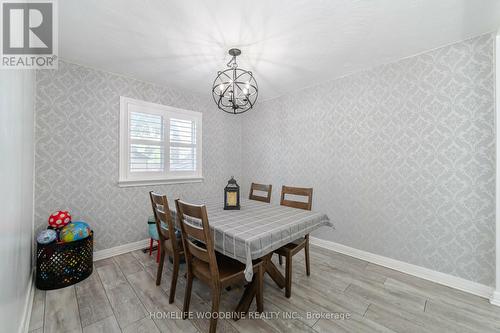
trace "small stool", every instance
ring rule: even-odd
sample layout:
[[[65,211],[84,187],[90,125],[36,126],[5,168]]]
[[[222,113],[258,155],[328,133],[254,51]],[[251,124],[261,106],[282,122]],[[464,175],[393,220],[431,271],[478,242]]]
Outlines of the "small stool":
[[[148,219],[148,230],[150,238],[149,255],[151,256],[153,249],[154,241],[156,241],[158,245],[157,246],[157,251],[156,262],[158,263],[160,258],[161,246],[154,216],[150,216]],[[181,238],[181,234],[179,230],[176,229],[175,232],[176,238],[179,239]],[[161,225],[163,229],[168,230],[168,226],[163,222],[162,221]],[[180,263],[184,263],[184,259],[182,256]],[[169,262],[173,262],[171,257],[169,255]]]
[[[160,251],[161,247],[159,239],[159,237],[154,216],[150,216],[147,223],[148,225],[148,230],[150,238],[149,255],[151,256],[153,249],[153,245],[155,240],[157,243],[157,252],[156,261],[158,264],[160,257]]]

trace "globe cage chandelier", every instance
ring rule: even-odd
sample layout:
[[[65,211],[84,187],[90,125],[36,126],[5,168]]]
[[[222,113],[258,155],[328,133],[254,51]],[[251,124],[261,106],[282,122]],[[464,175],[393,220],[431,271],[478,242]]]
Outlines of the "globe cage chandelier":
[[[258,93],[258,88],[257,83],[251,71],[247,71],[239,68],[235,58],[241,54],[241,50],[233,48],[228,51],[232,58],[227,65],[228,69],[218,72],[213,84],[212,91],[213,98],[219,109],[232,114],[238,114],[243,113],[253,108],[257,99]]]

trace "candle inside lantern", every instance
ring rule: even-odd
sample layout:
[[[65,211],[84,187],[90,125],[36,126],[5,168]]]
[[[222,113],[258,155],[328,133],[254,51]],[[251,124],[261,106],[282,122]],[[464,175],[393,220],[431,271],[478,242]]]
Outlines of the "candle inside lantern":
[[[240,197],[239,186],[233,176],[231,178],[226,186],[224,190],[224,209],[227,210],[239,210],[240,208]]]

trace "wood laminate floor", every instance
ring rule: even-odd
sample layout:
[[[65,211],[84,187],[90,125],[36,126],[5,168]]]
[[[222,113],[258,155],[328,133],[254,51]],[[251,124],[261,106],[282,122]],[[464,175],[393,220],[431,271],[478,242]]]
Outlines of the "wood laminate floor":
[[[334,252],[312,246],[311,257],[311,277],[305,275],[304,258],[301,253],[293,259],[294,271],[291,299],[284,298],[284,293],[266,275],[264,313],[262,318],[249,318],[236,321],[221,318],[218,323],[218,332],[447,332],[500,332],[500,308],[491,305],[485,299]],[[36,289],[30,324],[30,332],[42,333],[63,332],[128,332],[208,332],[208,319],[195,316],[191,321],[179,319],[184,295],[184,265],[182,265],[174,304],[168,304],[171,265],[167,262],[161,285],[155,286],[156,263],[154,255],[150,257],[139,250],[96,262],[93,275],[77,285],[54,291],[40,291]],[[201,313],[210,311],[210,290],[195,279],[190,311]],[[221,311],[230,311],[234,309],[243,291],[242,287],[236,287],[231,290],[222,292]],[[250,311],[256,311],[253,303]],[[174,318],[166,319],[163,314]]]

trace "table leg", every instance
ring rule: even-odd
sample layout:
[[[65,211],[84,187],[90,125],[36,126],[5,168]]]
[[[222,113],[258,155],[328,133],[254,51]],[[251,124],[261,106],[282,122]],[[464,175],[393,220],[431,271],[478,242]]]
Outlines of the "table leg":
[[[283,289],[285,286],[285,278],[272,261],[271,259],[272,255],[272,253],[263,257],[265,272],[267,272],[280,289]]]
[[[257,290],[256,291],[257,285],[256,281],[254,278],[251,283],[245,287],[245,290],[240,301],[237,306],[235,311],[237,315],[234,319],[235,321],[239,320],[241,315],[246,314],[249,310],[251,304],[256,294]]]
[[[233,319],[237,320],[240,319],[240,315],[248,312],[252,302],[256,294],[257,290],[257,284],[254,276],[251,283],[246,287],[241,299],[235,311],[238,315]],[[285,287],[285,279],[283,275],[274,264],[271,260],[272,253],[267,255],[262,258],[264,269],[278,286],[281,289]]]

